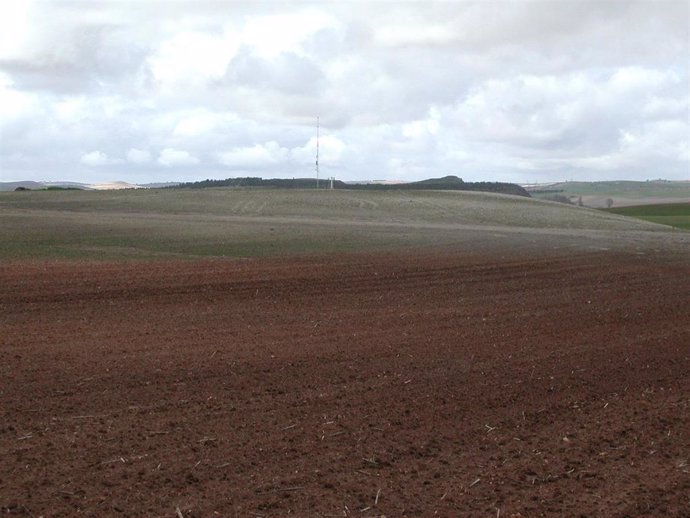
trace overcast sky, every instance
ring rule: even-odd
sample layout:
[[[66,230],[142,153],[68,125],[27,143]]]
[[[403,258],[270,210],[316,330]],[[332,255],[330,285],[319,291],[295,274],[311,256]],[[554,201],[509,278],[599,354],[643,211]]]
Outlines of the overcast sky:
[[[531,182],[557,180],[690,179],[690,1],[627,1],[355,2],[109,1],[5,1],[0,6],[0,181],[44,180],[156,182],[244,176],[313,177],[317,116],[321,117],[321,176],[347,180],[378,179],[410,180],[454,174],[468,180]]]

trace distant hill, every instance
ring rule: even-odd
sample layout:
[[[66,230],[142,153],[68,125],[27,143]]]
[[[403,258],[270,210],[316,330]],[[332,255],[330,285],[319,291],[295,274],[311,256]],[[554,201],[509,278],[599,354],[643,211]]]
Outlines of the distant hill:
[[[44,189],[45,185],[41,183],[32,181],[19,181],[15,182],[0,182],[0,191],[13,191],[19,189],[28,189],[32,190],[39,189]]]
[[[360,189],[383,190],[419,189],[472,191],[477,192],[489,192],[502,194],[506,194],[530,197],[530,194],[522,187],[516,184],[499,182],[466,182],[456,176],[451,175],[440,178],[433,178],[414,182],[390,184],[370,184],[349,186],[351,188]]]
[[[465,182],[456,176],[448,176],[440,178],[433,178],[415,182],[401,183],[346,183],[340,180],[333,180],[333,189],[370,190],[450,190],[484,192],[515,195],[529,197],[531,196],[524,188],[516,184],[497,182]],[[315,187],[315,179],[311,178],[279,179],[264,179],[256,177],[246,177],[242,178],[231,178],[220,180],[207,180],[177,184],[171,188],[191,188],[195,189],[213,187],[252,187],[298,189],[309,189]],[[330,181],[325,179],[320,181],[320,188],[329,188]]]
[[[49,181],[44,182],[28,181],[19,181],[15,182],[0,182],[0,191],[29,190],[57,190],[61,189],[78,190],[110,190],[167,187],[177,184],[173,182],[155,183],[141,185],[128,183],[128,182],[117,181],[102,183],[87,183],[64,181]]]
[[[26,181],[19,181],[15,182],[0,182],[0,191],[31,190],[89,190],[95,188],[91,185],[77,182],[48,182]]]
[[[169,186],[169,188],[190,188],[195,189],[215,187],[233,187],[242,188],[246,187],[269,188],[296,189],[306,189],[315,187],[315,179],[311,178],[275,179],[264,179],[257,177],[239,177],[216,180],[209,179],[200,181],[180,183],[175,185]],[[348,188],[349,186],[340,180],[334,180],[334,188]],[[328,180],[322,179],[320,182],[320,188],[327,188],[329,184]]]
[[[613,181],[591,182],[565,182],[545,184],[535,184],[525,186],[526,190],[535,198],[551,200],[556,200],[560,197],[572,203],[577,203],[581,197],[583,205],[594,208],[602,208],[607,207],[607,200],[611,200],[614,207],[667,203],[681,203],[690,201],[690,181],[677,181],[653,180],[651,181]]]

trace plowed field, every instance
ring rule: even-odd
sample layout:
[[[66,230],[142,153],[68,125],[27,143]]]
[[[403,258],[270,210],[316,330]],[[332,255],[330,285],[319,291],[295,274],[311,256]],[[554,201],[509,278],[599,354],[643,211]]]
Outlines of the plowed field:
[[[0,514],[25,516],[230,516],[523,516],[690,516],[690,310],[690,263],[685,255],[672,259],[603,251],[559,256],[464,255],[459,253],[350,255],[336,257],[122,264],[65,262],[4,264],[0,269]]]

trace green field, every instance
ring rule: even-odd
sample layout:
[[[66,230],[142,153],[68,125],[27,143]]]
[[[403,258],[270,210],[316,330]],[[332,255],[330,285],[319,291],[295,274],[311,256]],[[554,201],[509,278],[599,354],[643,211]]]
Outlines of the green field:
[[[575,182],[566,182],[537,186],[532,186],[527,189],[534,198],[543,199],[556,194],[567,197],[575,204],[580,196],[585,206],[600,208],[606,207],[608,198],[613,200],[613,207],[631,206],[645,204],[680,203],[690,201],[690,181],[667,181],[657,180],[644,182],[634,181]]]
[[[213,188],[200,190],[182,189],[99,191],[33,191],[0,193],[0,259],[41,259],[50,258],[115,260],[128,259],[267,256],[413,248],[425,249],[430,246],[464,246],[468,248],[487,246],[491,236],[500,232],[505,236],[528,230],[534,233],[572,231],[663,231],[663,227],[609,213],[520,197],[483,193],[436,191],[404,191],[376,192]]]
[[[677,228],[690,230],[690,203],[674,203],[670,204],[643,205],[615,208],[609,209],[608,212],[629,217],[633,217],[660,224],[668,225]]]

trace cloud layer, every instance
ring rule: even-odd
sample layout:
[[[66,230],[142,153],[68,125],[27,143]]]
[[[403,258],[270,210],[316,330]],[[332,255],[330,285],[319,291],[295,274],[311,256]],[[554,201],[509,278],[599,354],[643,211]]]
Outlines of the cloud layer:
[[[54,2],[9,2],[0,18],[0,181],[23,179],[66,179],[98,182],[116,179],[139,182],[223,178],[231,176],[301,177],[314,175],[315,117],[321,121],[320,160],[322,175],[348,179],[409,179],[455,174],[469,180],[491,179],[523,182],[571,179],[690,179],[689,3],[685,2],[532,2],[308,3],[258,5],[229,2]]]

